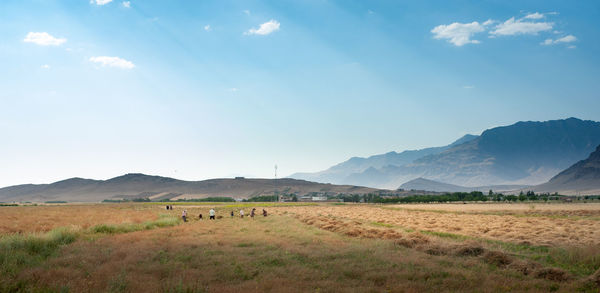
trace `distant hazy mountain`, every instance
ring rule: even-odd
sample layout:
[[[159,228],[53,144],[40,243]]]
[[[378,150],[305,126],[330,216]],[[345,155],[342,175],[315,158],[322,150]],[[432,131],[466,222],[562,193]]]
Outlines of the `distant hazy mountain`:
[[[520,189],[526,189],[531,186],[519,185],[492,185],[488,186],[468,187],[460,186],[436,181],[423,178],[417,178],[405,183],[400,186],[401,189],[408,190],[419,190],[441,192],[466,192],[477,191],[486,192],[486,193],[490,190],[497,192],[501,192],[512,191]]]
[[[545,182],[577,161],[585,158],[600,142],[600,123],[592,121],[584,121],[574,118],[569,119],[540,122],[519,122],[513,125],[493,128],[485,131],[479,136],[460,144],[455,144],[443,150],[413,160],[412,162],[370,166],[362,171],[347,175],[339,183],[394,189],[411,180],[421,177],[466,187],[497,185],[535,185]],[[332,181],[329,177],[317,176],[313,180],[323,182]],[[333,168],[316,174],[328,174]],[[299,178],[303,176],[291,176]]]
[[[474,190],[467,187],[460,186],[436,181],[430,180],[423,178],[417,178],[412,180],[401,185],[400,188],[406,190],[422,190],[440,192],[469,192]]]
[[[545,192],[558,192],[562,194],[600,194],[600,144],[592,154],[586,159],[582,160],[555,176],[546,183],[540,185],[535,188],[536,191]]]
[[[200,198],[221,196],[239,198],[246,198],[261,195],[272,195],[275,191],[303,195],[313,192],[328,192],[333,194],[344,193],[355,193],[359,194],[375,192],[377,189],[356,186],[324,184],[293,179],[215,179],[200,181],[184,181],[166,177],[152,176],[141,174],[128,174],[107,180],[96,180],[73,178],[49,184],[41,184],[37,185],[29,184],[0,188],[0,202],[25,201],[41,202],[55,200],[83,202],[96,202],[112,198],[133,198],[148,197],[154,199],[171,198]]]
[[[452,147],[475,139],[477,136],[467,134],[449,145],[440,147],[434,147],[417,150],[408,150],[398,153],[393,151],[383,154],[371,156],[367,158],[357,157],[353,157],[348,160],[323,171],[314,173],[296,173],[289,176],[291,178],[300,179],[317,182],[337,184],[346,184],[346,182],[362,181],[371,183],[371,180],[365,180],[357,177],[368,177],[371,172],[377,173],[379,169],[388,166],[401,166],[412,163],[416,160],[429,155],[440,153]],[[375,177],[380,176],[379,174],[374,174]]]

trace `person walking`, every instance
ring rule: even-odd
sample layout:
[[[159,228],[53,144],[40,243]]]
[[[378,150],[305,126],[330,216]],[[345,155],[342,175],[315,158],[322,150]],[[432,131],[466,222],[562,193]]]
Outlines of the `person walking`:
[[[209,219],[211,220],[215,220],[215,211],[212,207],[209,212],[209,217],[210,215]]]
[[[240,217],[243,218],[244,216],[244,211],[242,208],[239,213],[240,213]]]
[[[252,219],[254,219],[255,213],[256,208],[254,208],[251,210],[251,214],[250,215]]]
[[[184,222],[187,222],[187,211],[185,210],[183,210],[182,214],[182,218]]]
[[[267,217],[267,212],[263,207],[262,212],[264,217]]]

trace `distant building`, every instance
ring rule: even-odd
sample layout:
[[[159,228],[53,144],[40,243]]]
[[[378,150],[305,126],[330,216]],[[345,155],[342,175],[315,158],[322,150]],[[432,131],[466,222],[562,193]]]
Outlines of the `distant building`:
[[[313,201],[327,201],[327,197],[325,196],[312,196],[311,199]]]
[[[312,201],[312,197],[310,196],[301,196],[300,198],[299,196],[299,201],[303,201],[304,202],[308,201]]]

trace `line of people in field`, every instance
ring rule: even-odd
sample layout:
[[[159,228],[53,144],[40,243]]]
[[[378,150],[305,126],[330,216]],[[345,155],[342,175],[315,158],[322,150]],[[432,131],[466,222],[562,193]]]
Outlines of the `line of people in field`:
[[[215,220],[216,214],[216,213],[213,207],[209,211],[209,219],[211,220]],[[188,215],[187,210],[184,209],[182,213],[182,218],[185,223],[188,219]],[[256,208],[252,208],[251,213],[250,211],[250,216],[253,220],[256,213]],[[245,214],[243,209],[240,209],[239,213],[240,217],[240,218],[244,218]],[[267,212],[263,207],[262,211],[262,215],[267,218]],[[203,219],[203,215],[200,213],[198,217],[199,221]],[[232,218],[234,217],[234,213],[233,209],[230,213],[230,217]],[[167,210],[173,210],[173,206],[167,206]]]

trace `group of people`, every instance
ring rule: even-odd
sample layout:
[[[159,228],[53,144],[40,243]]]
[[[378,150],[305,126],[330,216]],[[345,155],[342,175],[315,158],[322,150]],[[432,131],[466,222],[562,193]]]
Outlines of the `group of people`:
[[[216,213],[213,207],[209,211],[209,219],[211,220],[215,220],[216,214]],[[187,210],[184,209],[182,213],[182,218],[184,222],[187,222],[188,217]],[[253,220],[256,213],[256,208],[253,208],[250,213],[250,216]],[[244,218],[244,211],[242,208],[239,212],[240,218]],[[267,212],[263,207],[262,211],[262,215],[267,218]],[[166,206],[167,210],[173,210],[173,206]],[[230,213],[231,218],[235,217],[234,216],[234,212],[233,209]],[[200,213],[198,217],[200,221],[201,220],[203,219],[203,215]]]

